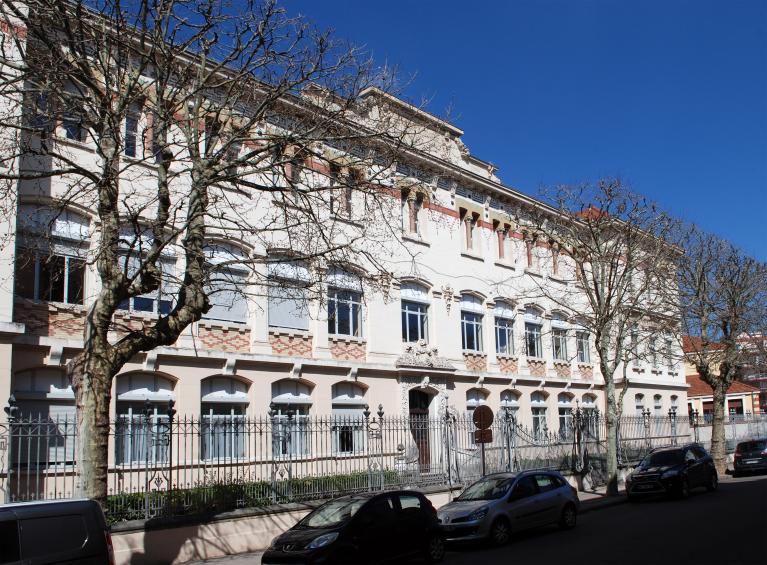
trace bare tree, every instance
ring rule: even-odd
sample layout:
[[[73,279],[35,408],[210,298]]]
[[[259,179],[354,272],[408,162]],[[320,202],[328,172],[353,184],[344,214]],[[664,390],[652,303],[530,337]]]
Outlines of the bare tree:
[[[606,401],[608,494],[616,494],[618,488],[617,429],[623,398],[630,382],[630,371],[641,359],[656,364],[664,353],[671,334],[678,331],[678,319],[669,299],[668,286],[674,284],[673,267],[677,249],[666,241],[674,222],[642,196],[633,192],[618,179],[603,179],[594,184],[560,186],[544,193],[555,209],[532,208],[520,216],[521,227],[526,236],[530,289],[526,299],[539,296],[564,313],[587,341],[593,338],[599,369],[605,384]]]
[[[727,392],[734,380],[739,379],[752,362],[755,352],[764,349],[765,321],[767,317],[767,265],[748,256],[728,241],[705,232],[696,226],[687,226],[679,238],[679,245],[686,250],[679,262],[679,301],[682,318],[687,359],[693,365],[703,381],[712,388],[713,410],[711,453],[719,473],[726,471],[725,402]]]
[[[336,267],[352,272],[372,288],[387,286],[392,222],[399,222],[399,193],[384,186],[393,158],[415,147],[420,137],[403,115],[388,110],[386,93],[392,84],[359,52],[283,12],[273,1],[245,3],[236,11],[220,0],[153,0],[123,1],[1,0],[5,27],[24,31],[5,36],[0,125],[15,134],[4,137],[2,178],[6,183],[5,202],[17,196],[52,211],[25,219],[19,207],[19,232],[25,234],[26,252],[34,240],[45,248],[43,234],[66,209],[93,210],[97,221],[82,260],[99,284],[88,295],[83,350],[68,366],[77,404],[81,494],[104,502],[107,492],[107,448],[111,383],[124,364],[140,353],[175,343],[184,330],[207,313],[216,294],[282,293],[286,299],[320,297],[325,269]],[[120,322],[123,306],[148,295],[157,297],[154,317],[139,324]],[[230,276],[234,268],[248,268],[247,280]]]

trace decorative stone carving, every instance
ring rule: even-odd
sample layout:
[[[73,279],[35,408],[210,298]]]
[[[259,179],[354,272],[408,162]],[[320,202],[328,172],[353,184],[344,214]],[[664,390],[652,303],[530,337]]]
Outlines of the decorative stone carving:
[[[425,340],[420,340],[415,344],[410,344],[406,345],[404,353],[396,359],[396,367],[414,367],[440,369],[450,370],[454,371],[455,367],[446,359],[438,356],[438,348],[434,347],[430,348]]]
[[[447,392],[446,379],[442,377],[431,377],[425,376],[421,377],[414,375],[403,375],[399,378],[401,394],[401,414],[406,415],[409,413],[409,394],[410,390],[420,388],[420,389],[427,388],[437,392],[432,402],[438,402],[438,414],[442,416],[447,408],[448,397]]]
[[[447,314],[449,315],[454,297],[453,294],[453,290],[450,285],[446,285],[441,287],[443,298],[445,302]]]

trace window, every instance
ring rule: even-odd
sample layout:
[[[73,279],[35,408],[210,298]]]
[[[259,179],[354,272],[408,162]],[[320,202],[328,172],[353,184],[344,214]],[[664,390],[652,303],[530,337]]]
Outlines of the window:
[[[331,214],[351,217],[352,213],[353,197],[354,188],[360,180],[361,172],[354,170],[349,170],[344,175],[341,168],[337,165],[331,163],[330,168],[330,208]]]
[[[657,340],[655,336],[651,336],[648,345],[648,352],[650,356],[651,365],[653,369],[657,369],[659,366],[659,359],[658,352]]]
[[[362,337],[362,287],[360,281],[357,277],[339,269],[331,269],[328,274],[328,334],[333,335],[342,335],[358,337]]]
[[[551,345],[555,360],[560,361],[567,361],[567,330],[562,319],[558,317],[556,317],[551,320]]]
[[[520,395],[518,392],[510,390],[505,390],[501,392],[500,399],[500,405],[503,410],[509,409],[515,416],[519,408],[519,399]]]
[[[673,372],[675,367],[675,362],[673,352],[673,346],[672,341],[670,337],[665,337],[665,354],[666,358],[667,368],[669,372]]]
[[[365,428],[364,413],[365,405],[364,390],[360,386],[353,383],[338,383],[332,387],[332,452],[338,454],[351,454],[363,452],[365,447]]]
[[[131,108],[127,113],[125,119],[124,152],[125,155],[129,157],[137,157],[138,127],[139,126],[140,112],[138,108]]]
[[[240,323],[246,323],[249,318],[249,310],[247,296],[247,291],[249,270],[246,264],[248,260],[247,254],[239,248],[227,244],[220,243],[210,245],[205,248],[206,264],[208,268],[208,282],[205,289],[208,294],[211,308],[207,313],[203,314],[203,319],[222,320]]]
[[[545,405],[546,401],[545,395],[539,391],[531,393],[532,414],[533,422],[533,434],[535,439],[538,440],[544,439],[547,434],[546,409]]]
[[[590,336],[588,332],[584,331],[578,331],[576,334],[577,358],[579,363],[590,363]]]
[[[275,327],[309,331],[309,318],[308,301],[306,295],[306,289],[311,280],[308,268],[302,262],[292,261],[271,263],[268,270],[269,274],[268,305],[268,323],[270,327]]]
[[[166,463],[168,455],[169,431],[167,412],[169,400],[173,399],[172,382],[161,376],[149,373],[136,373],[117,377],[117,420],[115,426],[115,462],[120,465],[129,465],[135,463]]]
[[[400,290],[401,298],[402,338],[404,342],[416,342],[420,340],[428,341],[428,295],[425,288],[414,283],[403,283]]]
[[[559,436],[562,441],[568,441],[572,439],[573,435],[572,404],[572,396],[566,393],[559,393],[558,398],[559,432]]]
[[[644,394],[635,394],[635,412],[637,416],[643,416],[644,410]]]
[[[488,395],[487,391],[475,388],[471,388],[466,393],[466,410],[468,415],[471,415],[478,406],[486,404]],[[468,432],[468,445],[475,445],[473,426]]]
[[[470,351],[482,351],[483,347],[482,338],[482,300],[472,295],[463,295],[461,298],[461,317],[462,349]]]
[[[590,394],[585,394],[582,398],[582,404],[583,418],[585,422],[584,429],[587,438],[597,438],[598,429],[598,425],[596,407],[596,397]]]
[[[529,322],[525,322],[526,355],[529,357],[538,358],[542,358],[542,346],[541,333],[542,325]]]
[[[62,120],[62,126],[64,130],[65,136],[68,139],[82,142],[85,141],[86,130],[84,126],[83,117],[79,111],[71,109],[64,112]]]
[[[420,511],[422,508],[421,500],[418,496],[412,495],[399,495],[400,505],[403,511],[410,509],[412,509]]]
[[[513,309],[507,304],[503,302],[496,302],[495,307],[495,325],[496,353],[503,355],[515,355]]]
[[[18,212],[19,244],[16,263],[15,292],[18,296],[35,300],[41,300],[74,304],[83,304],[85,280],[85,258],[89,233],[89,219],[67,210],[58,211],[27,205],[21,205]]]
[[[557,480],[551,475],[540,474],[535,476],[535,480],[537,484],[538,488],[541,493],[557,489],[561,486]]]
[[[46,136],[51,130],[51,125],[53,122],[53,115],[50,100],[46,92],[40,92],[28,91],[28,102],[27,108],[28,124],[31,129],[37,131],[42,137]]]
[[[639,335],[638,328],[632,327],[630,334],[630,355],[634,366],[636,367],[640,364],[639,357]]]
[[[520,478],[514,486],[513,489],[511,499],[515,501],[532,496],[538,493],[537,483],[532,475],[528,475]]]
[[[311,446],[308,419],[309,409],[312,403],[309,386],[301,382],[283,380],[272,384],[272,417],[273,421],[272,438],[273,456],[278,457],[291,457],[309,455]]]
[[[117,308],[134,312],[141,312],[159,315],[167,315],[171,312],[178,285],[174,280],[175,258],[168,255],[160,258],[157,264],[160,271],[160,283],[159,288],[146,294],[135,296],[121,302]],[[128,277],[134,277],[142,265],[142,258],[132,254],[127,260]],[[123,258],[121,264],[127,259]]]
[[[200,435],[201,441],[201,459],[206,460],[237,459],[244,458],[246,449],[244,416],[248,405],[247,385],[240,381],[227,377],[215,377],[206,379],[202,383],[202,412]]]

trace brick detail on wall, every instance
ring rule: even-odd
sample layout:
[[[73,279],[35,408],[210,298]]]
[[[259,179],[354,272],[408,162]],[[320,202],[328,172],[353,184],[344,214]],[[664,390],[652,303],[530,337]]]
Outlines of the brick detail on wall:
[[[527,363],[529,370],[530,376],[540,377],[542,378],[546,376],[546,361],[542,360],[528,359]]]
[[[312,357],[312,336],[307,334],[302,334],[285,332],[269,331],[269,341],[272,348],[272,353],[276,355],[280,355],[300,357]]]
[[[23,299],[17,299],[14,304],[14,321],[25,324],[27,334],[68,339],[83,339],[84,319],[87,311],[81,306],[39,302]]]
[[[554,369],[557,377],[562,378],[570,378],[571,374],[571,367],[570,363],[566,362],[562,362],[554,361]]]
[[[329,340],[329,347],[332,357],[341,360],[366,361],[366,343],[358,340],[332,337]]]
[[[487,370],[487,360],[486,355],[478,353],[468,353],[464,352],[463,355],[465,365],[467,371],[483,372]]]
[[[580,378],[587,380],[591,380],[593,377],[593,366],[589,364],[578,364],[578,371]]]
[[[244,325],[228,324],[219,324],[207,322],[198,322],[197,333],[199,341],[205,349],[232,352],[250,352],[250,328]]]
[[[518,370],[518,361],[517,357],[502,357],[498,356],[498,361],[500,368],[501,373],[513,374],[517,374]]]

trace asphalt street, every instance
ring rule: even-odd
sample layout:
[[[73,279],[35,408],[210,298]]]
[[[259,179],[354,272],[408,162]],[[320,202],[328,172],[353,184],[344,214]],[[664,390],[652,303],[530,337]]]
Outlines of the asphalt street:
[[[725,477],[716,493],[695,490],[688,500],[650,500],[635,504],[626,503],[589,512],[580,516],[578,526],[571,531],[560,531],[555,526],[514,536],[511,543],[501,548],[490,548],[479,544],[450,546],[444,564],[449,565],[540,564],[585,565],[675,565],[694,564],[698,565],[767,564],[767,475],[734,479]],[[213,560],[204,563],[234,565],[258,565],[261,556],[253,554]]]

